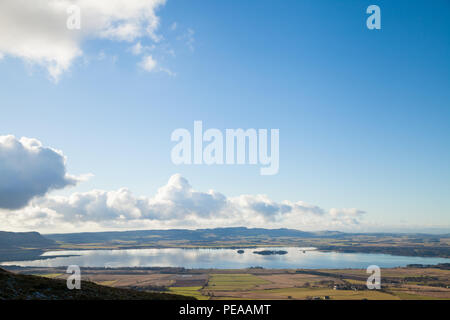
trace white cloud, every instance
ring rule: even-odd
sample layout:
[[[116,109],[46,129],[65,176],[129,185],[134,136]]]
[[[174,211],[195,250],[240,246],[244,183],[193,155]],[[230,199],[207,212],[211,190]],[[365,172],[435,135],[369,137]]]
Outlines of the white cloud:
[[[170,30],[175,31],[177,28],[177,22],[173,22],[170,27]]]
[[[311,230],[350,227],[359,220],[347,220],[332,216],[319,207],[302,202],[292,202],[288,201],[278,202],[271,200],[267,195],[243,195],[236,197],[227,197],[221,193],[213,190],[203,192],[194,190],[187,180],[177,173],[171,177],[166,185],[162,186],[153,197],[140,197],[133,195],[131,191],[125,188],[114,191],[95,190],[82,193],[74,193],[69,196],[47,196],[33,200],[28,207],[1,215],[4,224],[17,230],[26,219],[28,228],[50,232],[62,232],[73,229],[89,231],[116,229],[175,228],[173,227],[192,228],[235,226],[260,227],[272,228],[277,227],[284,227]]]
[[[358,225],[361,218],[366,212],[355,208],[344,208],[340,209],[336,208],[332,208],[329,212],[330,215],[334,221],[339,221],[346,224],[347,225]]]
[[[155,49],[155,46],[144,46],[139,42],[138,42],[129,49],[135,55],[142,55],[142,60],[136,65],[145,71],[150,72],[163,72],[170,76],[176,76],[176,74],[169,69],[164,67],[160,66],[158,62],[153,55],[146,53]],[[174,55],[173,50],[172,52],[168,51],[168,53]]]
[[[230,197],[212,189],[206,192],[195,190],[186,179],[179,174],[175,174],[152,196],[135,196],[127,187],[112,191],[96,190],[81,193],[77,192],[67,196],[60,196],[48,194],[51,190],[65,188],[87,179],[90,175],[75,177],[66,173],[66,158],[61,151],[43,146],[41,142],[35,139],[25,138],[18,139],[12,135],[0,136],[0,223],[2,229],[17,230],[35,230],[44,232],[90,231],[120,229],[172,228],[176,227],[191,228],[238,226],[275,228],[282,227],[310,230],[336,229],[351,228],[359,224],[360,219],[364,212],[357,209],[332,209],[328,212],[318,206],[299,201],[274,201],[266,195],[252,195],[248,194]]]
[[[156,33],[159,25],[159,18],[156,14],[156,9],[165,4],[165,0],[32,0],[1,0],[0,5],[0,56],[4,55],[19,58],[28,63],[40,65],[46,68],[52,79],[57,81],[61,75],[69,69],[75,59],[83,54],[82,44],[86,39],[105,38],[114,41],[125,41],[130,42],[142,37],[147,37],[158,43],[163,38]],[[77,5],[81,10],[81,30],[68,30],[66,23],[69,16],[66,10],[70,5]]]
[[[23,137],[19,139],[11,135],[0,136],[0,208],[9,209],[17,209],[26,206],[32,198],[45,195],[49,190],[60,189],[74,185],[82,178],[71,176],[66,173],[66,159],[62,152],[42,145],[40,141]]]
[[[195,49],[194,45],[195,41],[195,30],[191,28],[189,28],[176,38],[178,39],[176,40],[183,42],[187,46],[189,50],[193,52]]]
[[[336,208],[332,208],[331,210],[330,208],[330,215],[334,217],[346,216],[351,217],[358,217],[366,213],[367,212],[354,208],[344,208],[340,209]]]
[[[133,45],[129,50],[132,54],[138,56],[147,53],[151,51],[153,51],[158,47],[154,44],[148,45],[141,45],[143,44],[139,41]],[[160,47],[159,45],[158,48]],[[163,47],[162,45],[161,47]]]
[[[143,48],[140,42],[137,42],[133,47],[132,45],[131,52],[135,55],[140,55],[142,52]]]
[[[189,28],[186,33],[182,36],[182,39],[184,39],[186,44],[188,47],[192,52],[195,50],[194,45],[195,41],[194,34],[195,36],[195,32],[193,29]]]
[[[150,72],[152,71],[156,71],[157,62],[153,58],[151,55],[148,55],[144,57],[143,58],[139,65],[140,65],[140,67],[146,71]]]
[[[176,75],[177,74],[173,72],[169,69],[167,68],[163,68],[161,67],[160,66],[159,71],[164,72],[168,75],[171,76],[175,77]]]

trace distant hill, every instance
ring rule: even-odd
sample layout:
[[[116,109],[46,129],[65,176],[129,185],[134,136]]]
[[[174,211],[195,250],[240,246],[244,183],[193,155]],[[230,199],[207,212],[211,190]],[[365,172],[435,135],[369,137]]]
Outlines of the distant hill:
[[[58,246],[54,240],[46,238],[37,232],[20,232],[20,233],[0,231],[0,261],[28,260],[37,258],[47,249],[55,248]]]
[[[0,231],[0,249],[13,249],[36,248],[48,248],[56,245],[55,241],[50,239],[46,238],[37,232],[18,232],[20,233],[12,232],[8,232]]]
[[[36,276],[15,274],[7,271],[0,268],[0,300],[95,300],[195,300],[195,298],[171,294],[144,292],[126,289],[107,287],[86,281],[82,281],[80,290],[68,290],[65,280],[52,279]]]
[[[287,237],[306,238],[315,237],[314,233],[291,229],[270,229],[256,228],[232,227],[230,228],[200,229],[194,230],[179,229],[163,230],[144,230],[128,231],[106,232],[93,232],[62,234],[47,234],[46,237],[53,240],[68,243],[80,244],[87,243],[102,243],[112,241],[147,241],[152,238],[160,240],[171,240],[220,241],[237,239],[241,237],[246,238],[251,237],[272,238]],[[322,236],[327,236],[325,232]]]
[[[313,238],[336,239],[350,239],[356,236],[361,237],[365,236],[376,237],[400,237],[405,236],[410,238],[427,239],[436,239],[448,237],[448,235],[409,234],[393,233],[347,233],[336,231],[329,231],[307,232],[299,230],[283,228],[277,229],[254,228],[238,227],[229,227],[227,228],[201,229],[191,230],[184,229],[152,230],[118,231],[108,232],[90,232],[63,234],[46,234],[45,237],[52,240],[72,244],[103,243],[110,243],[119,241],[140,243],[151,241],[169,241],[180,240],[202,242],[212,242],[229,241],[247,239],[257,240],[270,238],[275,239],[289,238],[294,239],[309,239]]]

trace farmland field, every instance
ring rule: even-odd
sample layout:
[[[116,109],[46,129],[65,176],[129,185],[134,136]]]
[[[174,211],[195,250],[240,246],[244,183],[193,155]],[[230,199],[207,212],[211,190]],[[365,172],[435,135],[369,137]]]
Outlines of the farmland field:
[[[304,300],[312,299],[317,300],[412,300],[443,299],[450,300],[450,270],[443,268],[433,267],[421,268],[407,267],[381,269],[382,281],[381,290],[369,290],[366,285],[367,274],[365,269],[257,269],[202,269],[156,268],[85,268],[81,274],[83,279],[105,286],[133,289],[140,291],[153,292],[164,292],[204,300],[242,299],[246,300],[271,299],[293,300],[297,299]],[[56,279],[66,279],[67,275],[61,268],[22,268],[17,267],[9,269],[17,273],[33,274]]]

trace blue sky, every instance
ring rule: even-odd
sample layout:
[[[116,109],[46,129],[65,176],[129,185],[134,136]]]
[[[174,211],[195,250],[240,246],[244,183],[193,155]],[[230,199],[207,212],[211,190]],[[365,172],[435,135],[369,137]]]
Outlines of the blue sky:
[[[428,1],[200,1],[169,0],[155,11],[160,21],[155,32],[164,38],[156,43],[149,36],[126,41],[86,37],[80,44],[83,54],[72,61],[56,82],[50,78],[45,66],[4,51],[0,61],[1,135],[36,138],[44,144],[63,151],[67,159],[67,171],[72,174],[94,173],[94,177],[71,188],[52,192],[62,195],[99,189],[113,191],[125,186],[138,195],[153,195],[175,173],[180,173],[198,191],[216,190],[232,198],[245,194],[265,194],[274,201],[303,201],[325,208],[355,208],[365,211],[364,220],[369,224],[368,231],[408,227],[419,229],[434,225],[449,230],[450,217],[450,3],[444,0]],[[205,128],[278,128],[280,132],[280,170],[276,176],[260,176],[258,166],[176,166],[171,162],[170,152],[174,144],[170,139],[171,132],[179,127],[192,130],[194,120],[202,120]],[[151,54],[161,69],[148,72],[139,66],[142,55],[133,55],[130,48],[137,43],[153,47]],[[381,30],[368,30],[366,9],[371,3],[381,7]]]

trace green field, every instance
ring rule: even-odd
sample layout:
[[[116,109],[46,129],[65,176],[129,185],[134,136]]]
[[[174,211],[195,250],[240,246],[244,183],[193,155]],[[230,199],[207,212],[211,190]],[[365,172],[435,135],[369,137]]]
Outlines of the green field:
[[[367,274],[365,269],[332,269],[310,270],[305,269],[287,270],[266,269],[216,270],[167,268],[155,270],[146,268],[138,269],[115,269],[93,268],[86,270],[83,276],[88,280],[104,286],[135,289],[150,293],[171,293],[186,297],[193,297],[200,300],[229,299],[260,300],[297,299],[318,300],[401,300],[450,299],[450,270],[435,267],[429,268],[406,268],[382,269],[382,290],[368,290],[366,286],[366,278]],[[23,268],[22,272],[26,271],[44,278],[61,279],[63,284],[66,275],[62,273],[61,268]]]
[[[402,300],[441,300],[441,299],[428,296],[419,295],[408,293],[402,291],[396,290],[397,291],[392,291],[393,294],[398,297]]]
[[[268,299],[304,299],[317,297],[323,299],[327,297],[334,300],[359,300],[363,299],[374,300],[398,300],[399,298],[391,294],[379,291],[364,291],[342,290],[324,289],[320,288],[316,289],[304,288],[286,288],[282,289],[277,289],[254,291],[253,293],[264,296]]]
[[[254,288],[259,285],[271,283],[251,274],[212,274],[209,280],[208,285],[205,289],[207,290],[222,291],[234,291],[249,290]]]
[[[180,295],[193,297],[199,300],[208,300],[209,298],[208,296],[204,296],[201,292],[202,287],[170,287],[169,289],[169,293]]]
[[[60,273],[49,273],[47,274],[34,274],[32,275],[43,277],[50,278],[50,279],[58,277],[64,274]]]

